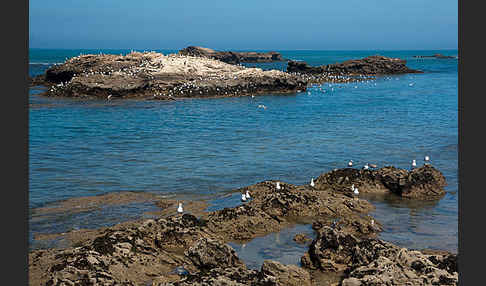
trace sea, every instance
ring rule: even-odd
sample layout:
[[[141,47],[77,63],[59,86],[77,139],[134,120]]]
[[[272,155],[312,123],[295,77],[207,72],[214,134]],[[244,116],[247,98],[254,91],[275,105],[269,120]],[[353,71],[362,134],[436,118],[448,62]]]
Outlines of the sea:
[[[346,166],[349,160],[353,160],[357,169],[370,162],[381,166],[390,165],[408,169],[415,158],[420,166],[425,155],[430,156],[432,164],[444,174],[447,182],[446,195],[439,200],[422,202],[390,196],[368,196],[376,208],[371,214],[385,227],[379,238],[408,248],[445,250],[458,253],[458,59],[418,58],[414,56],[439,54],[457,56],[458,50],[381,50],[351,51],[277,50],[284,58],[306,62],[314,66],[377,55],[406,59],[408,67],[425,73],[385,76],[357,83],[328,83],[309,87],[307,91],[290,94],[272,94],[247,97],[188,99],[173,101],[119,100],[81,100],[65,98],[48,98],[37,95],[40,91],[34,88],[29,91],[29,238],[31,249],[54,246],[33,240],[34,234],[66,232],[70,230],[108,226],[124,221],[145,217],[144,212],[156,208],[148,203],[136,203],[121,207],[112,206],[92,211],[43,216],[34,214],[36,208],[50,206],[65,199],[124,191],[147,192],[165,197],[210,201],[209,211],[240,204],[238,193],[230,194],[231,190],[267,180],[278,180],[294,184],[306,184],[323,173]],[[306,248],[293,242],[292,237],[299,231],[313,235],[310,225],[297,225],[277,233],[254,239],[246,244],[229,243],[250,267],[258,268],[264,259],[273,259],[285,263],[298,264]],[[132,50],[77,50],[29,49],[29,76],[43,74],[51,66],[81,54],[127,54]],[[243,64],[250,67],[285,70],[286,62]],[[166,55],[178,50],[154,50]],[[267,109],[258,108],[262,103]]]

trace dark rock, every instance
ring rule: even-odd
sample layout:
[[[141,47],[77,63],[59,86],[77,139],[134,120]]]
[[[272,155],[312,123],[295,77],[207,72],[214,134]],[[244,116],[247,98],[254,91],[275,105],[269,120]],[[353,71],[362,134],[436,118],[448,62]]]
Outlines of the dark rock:
[[[221,51],[216,51],[208,48],[192,46],[186,48],[179,51],[179,54],[183,55],[204,57],[216,59],[230,64],[237,64],[245,62],[248,63],[267,62],[284,61],[280,53],[276,52],[243,52]]]
[[[341,285],[457,285],[458,279],[458,274],[452,267],[447,271],[445,266],[449,260],[452,265],[456,255],[452,254],[431,256],[418,251],[408,250],[374,238],[361,238],[343,231],[329,227],[323,227],[317,231],[317,237],[312,243],[307,254],[302,258],[304,267],[311,266],[322,271],[343,273],[344,277]]]
[[[436,54],[432,55],[424,55],[426,56],[422,55],[414,56],[414,58],[430,58],[447,59],[457,59],[457,56],[448,56],[440,54]]]
[[[207,238],[201,238],[192,246],[184,253],[194,264],[198,269],[202,271],[206,271],[214,268],[235,267],[244,267],[244,265],[237,256],[233,248],[219,241]]]
[[[423,73],[420,71],[411,69],[406,66],[406,61],[398,58],[392,58],[376,55],[378,56],[370,56],[362,59],[343,61],[345,62],[340,63],[325,65],[317,67],[312,67],[304,62],[299,62],[289,61],[287,71],[291,73],[298,73],[321,74],[323,73],[335,75],[351,75],[356,76],[361,75],[370,76],[392,74],[417,73]]]
[[[362,170],[351,168],[337,169],[319,176],[315,181],[315,189],[330,189],[337,192],[352,194],[351,187],[353,185],[358,188],[360,193],[393,193],[403,197],[424,200],[434,200],[442,197],[445,193],[444,187],[446,186],[445,178],[442,173],[431,165],[426,165],[412,170],[399,169],[391,166],[387,166],[377,170]]]

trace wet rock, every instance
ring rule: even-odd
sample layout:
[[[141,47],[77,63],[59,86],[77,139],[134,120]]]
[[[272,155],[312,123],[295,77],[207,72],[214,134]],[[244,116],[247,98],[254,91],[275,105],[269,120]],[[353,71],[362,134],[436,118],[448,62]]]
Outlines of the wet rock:
[[[262,280],[269,280],[275,283],[269,285],[277,285],[300,286],[311,285],[311,278],[309,273],[305,270],[301,268],[294,265],[284,265],[278,262],[269,260],[265,260],[261,268],[261,274]]]
[[[420,71],[411,69],[406,66],[406,61],[398,58],[391,58],[377,55],[375,56],[370,56],[362,59],[343,61],[345,62],[340,63],[325,65],[317,67],[313,67],[304,62],[289,61],[287,69],[288,72],[319,74],[324,73],[336,75],[381,75],[392,74],[415,73],[423,73]]]
[[[315,182],[315,189],[331,189],[334,191],[352,194],[351,187],[353,185],[358,188],[360,193],[393,193],[406,198],[425,200],[434,200],[442,197],[445,193],[444,186],[446,186],[445,178],[442,173],[431,165],[425,165],[410,171],[389,166],[376,170],[360,170],[352,168],[347,168],[339,169],[320,175]]]
[[[317,237],[312,243],[306,256],[313,268],[328,272],[337,272],[342,273],[344,278],[341,285],[456,285],[458,280],[457,269],[453,267],[447,268],[445,261],[454,261],[455,254],[429,256],[419,251],[409,250],[375,238],[361,238],[338,229],[334,229],[330,227],[324,227],[317,231]]]
[[[244,265],[237,256],[233,248],[219,241],[207,238],[201,238],[192,246],[184,253],[194,264],[197,268],[203,271],[209,270],[213,268],[222,267],[244,267]]]
[[[186,48],[179,51],[179,54],[183,55],[204,57],[216,59],[230,64],[237,64],[245,62],[247,63],[266,62],[284,61],[280,53],[276,52],[244,52],[222,51],[216,51],[208,48],[192,46]]]

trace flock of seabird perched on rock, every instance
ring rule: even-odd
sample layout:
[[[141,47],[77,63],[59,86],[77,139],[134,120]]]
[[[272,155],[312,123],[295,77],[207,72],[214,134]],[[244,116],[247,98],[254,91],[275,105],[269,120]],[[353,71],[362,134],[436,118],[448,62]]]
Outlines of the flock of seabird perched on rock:
[[[251,196],[248,190],[245,191],[247,192],[242,193],[241,196],[241,200],[242,202],[246,202],[250,200]],[[366,163],[363,167],[364,170],[369,170],[369,168],[377,168],[377,165],[375,164]],[[351,192],[355,195],[359,195],[359,190],[353,183],[351,186]],[[281,190],[283,188],[278,180],[275,184],[275,186],[277,190]],[[183,213],[183,210],[182,203],[179,203],[177,210],[178,213]],[[425,156],[424,159],[424,163],[425,165],[429,164],[430,160],[430,156]],[[312,187],[315,187],[315,183],[314,178],[311,178],[310,184],[308,184]],[[412,161],[412,169],[416,167],[417,165],[416,161],[414,158]],[[348,168],[353,166],[353,160],[349,160],[347,166],[348,164]]]

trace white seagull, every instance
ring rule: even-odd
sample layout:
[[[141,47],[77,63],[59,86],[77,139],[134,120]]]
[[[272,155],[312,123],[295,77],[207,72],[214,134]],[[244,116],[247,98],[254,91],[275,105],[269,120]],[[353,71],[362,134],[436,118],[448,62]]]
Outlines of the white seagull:
[[[429,156],[425,156],[424,160],[426,164],[430,161],[430,157]]]
[[[412,159],[412,168],[415,168],[417,166],[415,158],[413,161]]]
[[[247,200],[246,195],[243,193],[241,196],[241,200],[242,202],[246,202]]]
[[[354,194],[357,195],[359,194],[358,188],[354,188]]]
[[[178,213],[183,213],[183,210],[182,203],[179,203],[177,210]]]
[[[276,189],[279,190],[281,189],[280,183],[278,181],[276,184]]]
[[[368,170],[369,168],[369,167],[368,163],[366,163],[363,168],[364,170]]]
[[[348,167],[352,167],[353,166],[353,162],[351,159],[348,163]]]
[[[315,185],[313,178],[311,178],[310,186],[312,187],[316,186]]]
[[[249,199],[251,198],[250,195],[249,191],[247,189],[246,194],[246,198]]]

